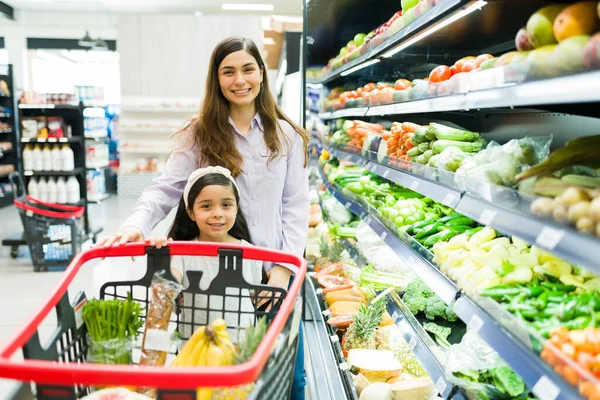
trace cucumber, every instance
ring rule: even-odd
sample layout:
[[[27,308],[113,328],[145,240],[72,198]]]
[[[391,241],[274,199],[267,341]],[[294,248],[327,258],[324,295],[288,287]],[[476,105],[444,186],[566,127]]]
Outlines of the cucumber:
[[[459,217],[461,218],[456,218],[449,221],[444,225],[448,226],[448,227],[456,225],[473,225],[475,222],[471,219],[467,217]]]

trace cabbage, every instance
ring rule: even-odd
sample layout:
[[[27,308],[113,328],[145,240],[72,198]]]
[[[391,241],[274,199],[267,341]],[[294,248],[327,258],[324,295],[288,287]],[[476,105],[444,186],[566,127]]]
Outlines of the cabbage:
[[[330,220],[335,224],[345,225],[349,223],[352,219],[352,215],[350,211],[345,208],[337,199],[333,197],[329,197],[323,201],[323,207],[328,215]]]

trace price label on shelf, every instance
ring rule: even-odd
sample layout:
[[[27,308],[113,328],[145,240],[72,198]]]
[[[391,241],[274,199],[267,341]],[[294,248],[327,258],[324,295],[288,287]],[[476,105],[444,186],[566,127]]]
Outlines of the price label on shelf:
[[[468,325],[469,329],[477,333],[480,331],[484,324],[483,320],[477,315],[472,315],[470,319],[469,320]]]
[[[389,171],[387,168],[383,173],[382,175],[385,179],[386,178],[388,177],[390,172]]]
[[[30,142],[30,138],[23,138],[20,140],[24,143],[26,143]]]
[[[559,229],[555,229],[550,227],[544,227],[541,231],[536,238],[536,244],[547,249],[552,250],[556,247],[564,235],[564,231]]]
[[[362,219],[364,218],[366,214],[365,214],[364,210],[363,213],[362,211],[359,217]]]
[[[321,288],[319,288],[315,290],[315,292],[317,295],[321,295],[323,293],[323,289]]]
[[[409,188],[414,191],[418,188],[419,184],[417,181],[413,181],[410,185],[410,187]]]
[[[366,221],[365,221],[367,225],[370,225],[372,221],[371,217],[369,217],[371,216],[367,217]]]
[[[351,206],[351,201],[350,203],[349,201],[345,203],[345,208],[350,208]]]
[[[48,138],[48,142],[51,143],[55,143],[57,142],[57,138]]]
[[[437,380],[435,384],[439,394],[443,394],[446,390],[447,388],[447,384],[443,377],[441,375]]]
[[[408,344],[411,350],[414,350],[416,346],[417,342],[417,341],[413,335],[408,343]]]
[[[387,232],[385,231],[383,231],[380,236],[382,240],[385,240],[387,236]]]
[[[41,143],[42,143],[46,142],[46,138],[38,138],[37,141]]]
[[[540,399],[547,400],[554,400],[558,397],[560,393],[560,389],[556,385],[555,383],[550,380],[546,375],[542,375],[532,389],[534,395]]]
[[[330,315],[330,311],[328,310],[323,310],[322,313],[323,316],[328,317]]]
[[[454,208],[456,205],[456,198],[455,194],[451,193],[447,193],[442,202],[445,205]]]
[[[486,209],[484,209],[481,214],[479,218],[479,222],[483,225],[487,226],[491,225],[497,214],[497,212],[492,210]]]
[[[61,138],[60,137],[59,142],[63,142],[64,143],[68,142],[68,138]]]
[[[341,371],[345,371],[349,369],[348,366],[349,365],[345,362],[343,362],[339,364],[339,368]]]
[[[399,316],[397,311],[394,311],[392,315],[392,319],[395,323],[398,318],[398,316]]]
[[[33,176],[33,171],[24,171],[24,175],[27,176]]]
[[[335,334],[330,336],[330,339],[332,343],[335,343],[339,341],[339,337]]]

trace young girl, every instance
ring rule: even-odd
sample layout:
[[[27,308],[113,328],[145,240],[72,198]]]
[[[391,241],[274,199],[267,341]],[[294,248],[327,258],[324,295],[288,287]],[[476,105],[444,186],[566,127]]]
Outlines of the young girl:
[[[206,242],[230,243],[246,245],[251,245],[250,233],[245,218],[239,207],[239,195],[237,186],[228,169],[220,167],[208,167],[195,170],[189,177],[174,220],[167,237],[171,240],[185,241],[196,240]],[[184,307],[181,319],[181,332],[184,337],[190,337],[193,332],[191,323],[196,327],[207,324],[218,318],[224,318],[230,328],[245,327],[253,325],[255,309],[251,301],[249,291],[244,289],[241,293],[241,302],[235,297],[226,296],[225,305],[221,296],[211,296],[211,312],[195,311],[193,321],[191,310],[187,308],[192,306],[193,298],[192,294],[184,294]],[[201,290],[207,290],[219,272],[219,260],[213,257],[191,256],[174,256],[171,262],[171,270],[176,279],[186,287],[190,286],[187,271],[202,271],[199,286]],[[243,260],[242,274],[247,283],[260,284],[263,279],[263,262],[251,260]],[[167,244],[167,238],[146,238],[148,244],[159,247]],[[207,295],[196,295],[196,307],[205,308],[209,305]],[[230,311],[223,314],[222,310]],[[236,318],[239,311],[240,319]],[[232,328],[231,333],[237,333]]]

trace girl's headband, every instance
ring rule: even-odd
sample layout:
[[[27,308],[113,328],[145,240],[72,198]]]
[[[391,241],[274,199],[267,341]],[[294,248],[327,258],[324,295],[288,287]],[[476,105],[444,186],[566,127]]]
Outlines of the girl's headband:
[[[188,203],[188,199],[189,193],[191,189],[198,179],[205,175],[214,173],[223,175],[228,178],[239,192],[239,189],[229,170],[223,167],[217,166],[209,166],[211,167],[202,168],[195,170],[190,176],[184,189],[183,196],[184,201],[186,208],[189,208]]]

